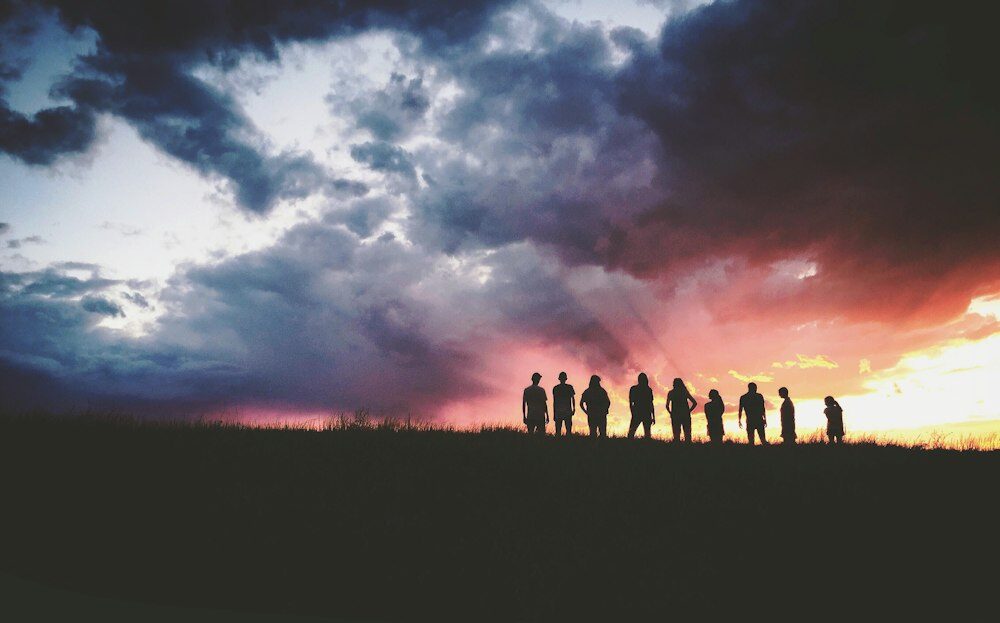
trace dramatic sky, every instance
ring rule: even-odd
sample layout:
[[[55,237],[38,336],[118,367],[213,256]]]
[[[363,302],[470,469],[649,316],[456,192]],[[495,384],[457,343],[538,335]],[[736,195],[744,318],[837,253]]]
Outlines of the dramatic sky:
[[[715,386],[731,406],[753,379],[773,405],[779,385],[790,387],[804,429],[820,425],[822,396],[839,397],[850,429],[1000,430],[1000,402],[993,387],[1000,376],[1000,83],[996,78],[995,21],[972,6],[919,1],[590,1],[255,3],[219,0],[167,2],[0,2],[0,403],[12,410],[108,408],[142,414],[309,418],[358,407],[458,424],[520,420],[520,392],[537,369],[548,387],[564,369],[581,391],[591,373],[601,374],[614,399],[612,425],[626,419],[622,397],[638,372],[647,371],[658,394],[678,375],[701,400]]]

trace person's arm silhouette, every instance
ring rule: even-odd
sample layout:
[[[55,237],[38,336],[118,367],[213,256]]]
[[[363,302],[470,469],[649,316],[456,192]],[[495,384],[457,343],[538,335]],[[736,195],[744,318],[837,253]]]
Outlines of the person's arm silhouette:
[[[527,390],[524,390],[522,398],[522,420],[525,425],[527,422]]]
[[[744,404],[744,397],[741,397],[739,401],[738,412],[738,426],[741,430],[743,427],[742,418],[745,405]]]
[[[694,410],[697,406],[697,402],[689,393],[685,399],[690,401],[690,411],[694,412]]]
[[[667,410],[668,414],[672,416],[671,401],[673,395],[673,391],[668,392],[665,404],[665,409]]]
[[[655,409],[655,401],[652,390],[653,389],[649,388],[649,405],[651,420],[651,424],[656,424]]]

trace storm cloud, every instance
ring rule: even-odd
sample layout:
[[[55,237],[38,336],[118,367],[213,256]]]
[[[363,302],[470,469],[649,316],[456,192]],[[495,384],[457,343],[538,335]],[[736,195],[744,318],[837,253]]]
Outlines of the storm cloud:
[[[738,327],[757,348],[764,340],[761,317],[779,330],[825,323],[824,345],[860,325],[870,343],[887,322],[909,332],[884,342],[892,357],[944,335],[937,328],[961,315],[974,297],[1000,291],[1000,199],[995,173],[1000,88],[993,78],[991,21],[970,8],[952,11],[930,2],[720,2],[681,9],[654,37],[636,29],[567,21],[539,2],[430,3],[298,3],[293,7],[220,1],[171,3],[44,3],[66,28],[96,32],[97,47],[56,82],[51,93],[69,104],[29,114],[0,108],[0,150],[35,166],[93,145],[100,114],[126,120],[146,142],[205,177],[227,181],[239,208],[265,218],[275,206],[319,194],[324,206],[258,248],[183,265],[156,291],[62,266],[0,274],[0,351],[6,366],[60,384],[69,395],[179,410],[248,404],[289,411],[363,407],[420,413],[501,391],[488,372],[504,365],[508,352],[549,352],[621,379],[654,355],[672,368],[712,365],[726,373],[737,338],[708,333],[721,325]],[[232,93],[197,76],[199,67],[231,72],[245,59],[278,65],[288,45],[343,40],[370,32],[387,33],[401,60],[375,80],[351,90],[334,81],[324,106],[347,129],[327,147],[350,158],[359,179],[332,172],[309,150],[270,144]],[[117,335],[108,322],[155,308],[157,315],[141,338]],[[20,2],[0,15],[23,14]]]
[[[0,104],[0,149],[31,164],[50,164],[61,155],[85,151],[96,137],[95,112],[115,114],[133,124],[146,140],[205,175],[219,176],[231,183],[237,204],[252,212],[266,213],[280,200],[300,198],[344,184],[305,154],[273,153],[232,99],[191,75],[201,63],[229,69],[245,56],[277,61],[279,46],[292,42],[320,41],[373,28],[398,28],[424,32],[427,46],[447,46],[459,41],[483,19],[493,3],[432,3],[366,2],[348,3],[306,2],[290,7],[219,0],[211,2],[81,3],[75,2],[5,3],[0,18],[25,20],[43,18],[38,6],[52,7],[68,29],[92,28],[98,38],[97,52],[78,59],[77,68],[52,90],[75,104],[41,110],[29,118]]]

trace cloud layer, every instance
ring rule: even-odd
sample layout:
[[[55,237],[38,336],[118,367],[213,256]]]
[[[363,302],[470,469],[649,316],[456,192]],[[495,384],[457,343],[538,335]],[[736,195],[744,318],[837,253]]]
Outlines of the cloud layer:
[[[31,404],[45,378],[68,400],[207,411],[235,403],[303,411],[364,406],[421,413],[500,393],[512,355],[531,365],[558,357],[621,380],[647,364],[695,378],[820,374],[893,365],[903,352],[973,328],[955,325],[973,297],[1000,292],[998,193],[994,170],[999,106],[987,19],[927,2],[878,1],[852,5],[808,0],[801,2],[717,2],[674,17],[654,39],[634,29],[568,22],[537,3],[304,3],[280,10],[234,2],[95,4],[71,3],[5,4],[0,15],[8,24],[55,18],[68,29],[92,29],[98,45],[52,87],[67,104],[26,115],[0,102],[0,151],[40,167],[92,146],[101,114],[123,119],[157,149],[207,178],[227,181],[238,209],[264,217],[277,205],[309,197],[327,198],[321,216],[295,226],[263,249],[181,269],[156,291],[69,266],[0,274],[0,354],[18,404]],[[231,93],[196,76],[201,66],[229,72],[245,59],[278,64],[287,44],[344,40],[371,31],[388,32],[406,60],[381,83],[327,94],[328,109],[350,129],[341,148],[364,173],[364,178],[334,172],[313,152],[272,145]],[[107,324],[153,306],[161,315],[144,338],[126,338]],[[858,388],[857,378],[837,377],[835,388]],[[4,69],[4,83],[16,84],[17,67]]]

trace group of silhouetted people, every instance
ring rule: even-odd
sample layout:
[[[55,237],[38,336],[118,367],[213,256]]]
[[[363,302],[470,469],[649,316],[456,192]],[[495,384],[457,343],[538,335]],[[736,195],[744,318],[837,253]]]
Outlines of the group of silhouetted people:
[[[687,442],[691,440],[692,413],[698,404],[681,378],[675,378],[666,398],[665,408],[670,416],[673,440]],[[656,423],[653,391],[645,373],[639,373],[637,383],[629,389],[629,404],[631,416],[627,437],[633,438],[641,425],[646,438],[650,438],[652,426]],[[768,444],[766,433],[767,422],[764,397],[757,391],[757,384],[750,382],[747,393],[740,397],[737,418],[740,427],[745,428],[750,445],[755,445],[758,438],[763,445]],[[579,406],[586,413],[591,437],[600,438],[607,436],[607,419],[611,403],[598,375],[593,375],[587,388],[580,397]],[[545,390],[539,385],[542,375],[536,372],[532,376],[532,385],[524,389],[522,403],[522,416],[529,433],[544,434],[549,418],[548,399]],[[555,435],[561,436],[564,427],[567,435],[572,435],[572,419],[576,412],[577,402],[574,387],[567,383],[567,373],[559,372],[559,384],[552,388],[552,418],[555,423]],[[725,405],[717,389],[710,389],[704,411],[707,422],[707,433],[711,443],[722,443],[725,434],[723,420]],[[824,399],[828,441],[832,444],[841,444],[844,436],[843,409],[831,395]],[[781,437],[785,444],[796,444],[795,408],[786,387],[781,387],[778,392],[783,401],[780,407]]]

